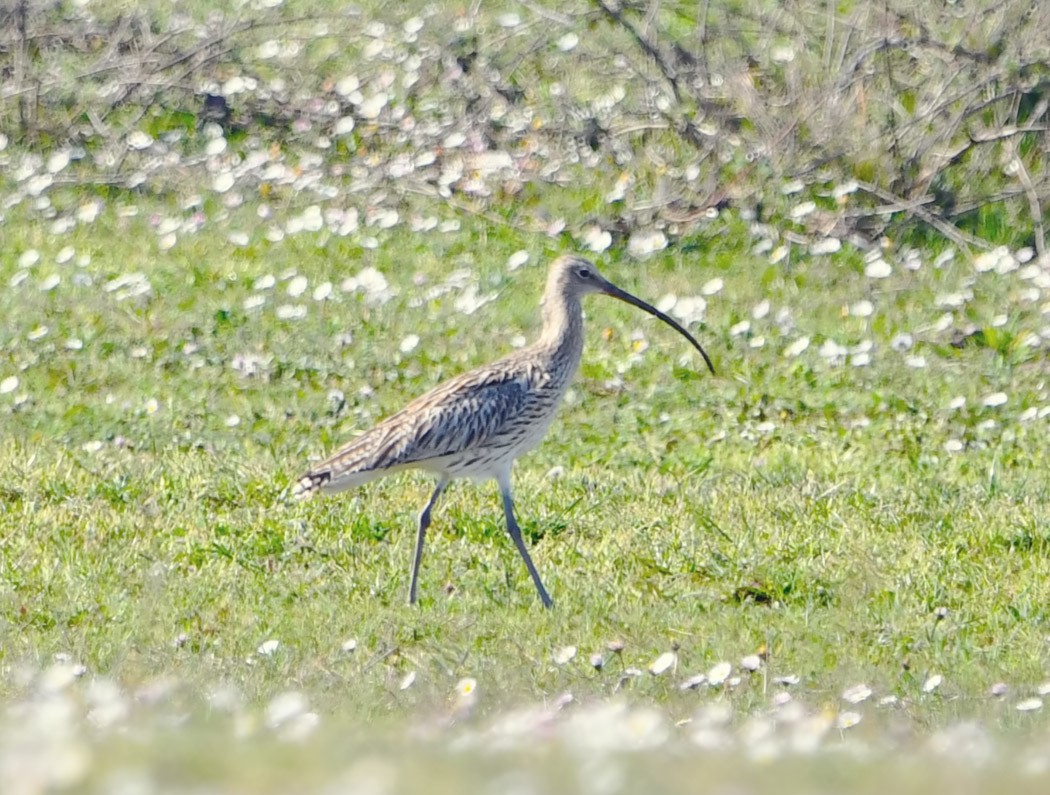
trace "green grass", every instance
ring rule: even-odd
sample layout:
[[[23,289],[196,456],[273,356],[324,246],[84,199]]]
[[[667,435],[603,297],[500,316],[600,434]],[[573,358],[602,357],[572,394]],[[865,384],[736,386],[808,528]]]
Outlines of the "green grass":
[[[1045,716],[1015,708],[1047,678],[1050,618],[1050,449],[1046,376],[1043,298],[1020,273],[977,272],[962,254],[936,268],[937,247],[924,248],[918,272],[896,264],[889,279],[868,279],[860,251],[812,257],[799,245],[780,263],[752,250],[762,235],[735,209],[700,224],[642,263],[630,258],[622,238],[597,259],[606,277],[647,300],[695,295],[715,277],[724,280],[695,331],[716,363],[716,377],[674,332],[615,301],[587,299],[588,339],[581,371],[546,442],[516,466],[517,513],[556,608],[545,612],[506,534],[494,484],[456,483],[437,507],[422,566],[420,605],[404,605],[417,516],[433,485],[420,475],[398,475],[337,497],[294,503],[287,490],[312,461],[445,378],[490,360],[536,332],[546,261],[578,246],[571,235],[609,211],[604,197],[621,168],[608,161],[593,169],[569,163],[552,179],[485,205],[479,214],[417,194],[364,194],[344,175],[332,207],[398,206],[402,222],[388,230],[366,225],[344,237],[321,231],[268,242],[259,212],[264,200],[281,225],[315,199],[278,188],[244,188],[244,204],[228,208],[201,172],[175,173],[138,191],[57,185],[47,194],[60,217],[95,197],[105,201],[98,219],[60,234],[28,199],[5,207],[0,229],[0,385],[0,498],[0,707],[0,770],[41,767],[90,792],[142,780],[157,789],[271,792],[378,781],[375,791],[507,789],[632,791],[641,784],[675,791],[698,778],[747,790],[978,791],[994,785],[1035,792]],[[826,729],[824,755],[767,759],[760,722],[794,731],[773,698],[786,692]],[[301,692],[321,727],[301,744],[266,726],[266,707],[284,691]],[[545,728],[500,745],[500,721],[569,693],[577,700]],[[710,710],[729,707],[733,750],[697,753],[692,744]],[[385,273],[393,295],[381,303],[339,287],[368,266]],[[735,687],[681,691],[681,681],[726,660],[734,665]],[[442,287],[458,270],[493,300],[466,316],[460,287]],[[599,742],[601,708],[624,703],[625,737]],[[85,665],[84,677],[48,696],[56,659]],[[158,225],[199,213],[199,229],[159,246]],[[460,715],[454,693],[462,677],[477,679],[477,709]],[[1010,750],[984,767],[956,766],[941,745],[980,762],[984,746]],[[460,223],[456,231],[409,231],[413,213]],[[675,670],[658,676],[643,672],[660,653],[676,650]],[[859,706],[843,703],[843,690],[867,682],[876,695]],[[117,279],[144,273],[150,290],[136,298]],[[639,157],[637,185],[657,185],[660,171]],[[826,342],[846,346],[850,359],[834,364],[820,353]],[[361,163],[368,153],[335,150],[331,161]],[[741,657],[762,653],[761,671],[741,672]],[[858,727],[835,728],[845,710],[863,716]],[[544,235],[550,218],[564,218],[567,232]],[[511,273],[507,260],[523,249],[529,262]],[[989,732],[976,740],[958,729],[974,723]],[[302,295],[288,295],[294,276],[307,279]],[[902,333],[915,338],[910,351],[893,349]],[[315,301],[313,290],[329,281],[331,298]],[[554,659],[568,645],[579,652],[563,665]],[[303,317],[281,317],[281,305],[303,308]],[[22,188],[0,175],[4,196]],[[293,164],[306,145],[287,145]]]
[[[169,647],[179,632],[220,671],[248,655],[267,636],[298,638],[282,673],[310,683],[315,660],[352,634],[368,649],[387,643],[415,648],[426,668],[432,655],[471,659],[479,637],[529,637],[534,665],[509,665],[521,650],[497,644],[455,675],[482,668],[519,691],[538,695],[559,684],[546,659],[551,646],[570,642],[586,648],[621,634],[643,658],[677,641],[696,665],[768,646],[774,667],[807,672],[816,688],[833,694],[844,676],[870,676],[892,690],[929,670],[945,671],[960,694],[979,695],[993,678],[1039,679],[1047,601],[1045,432],[1041,423],[1018,424],[1016,414],[1046,398],[1039,369],[983,349],[956,351],[933,340],[918,343],[928,368],[908,369],[887,345],[893,331],[921,326],[941,273],[916,275],[871,322],[839,317],[838,306],[865,294],[865,278],[836,260],[808,262],[804,276],[780,274],[756,286],[753,258],[667,254],[642,268],[605,257],[606,275],[651,299],[720,274],[727,280],[700,335],[719,366],[711,379],[673,333],[600,298],[588,302],[590,331],[583,372],[548,442],[519,465],[516,485],[522,518],[560,607],[543,613],[505,536],[493,486],[457,485],[437,514],[424,568],[422,609],[401,607],[415,516],[430,488],[420,477],[396,477],[336,499],[296,504],[284,499],[288,483],[310,460],[431,385],[508,348],[515,334],[532,334],[543,269],[536,263],[509,277],[502,266],[510,252],[537,242],[503,230],[488,230],[486,243],[466,254],[481,232],[472,222],[428,248],[423,237],[392,233],[374,257],[353,258],[334,245],[313,252],[291,245],[224,254],[222,237],[204,231],[182,249],[148,255],[152,297],[137,305],[98,288],[141,257],[141,229],[107,231],[105,218],[91,235],[70,242],[93,252],[90,287],[33,288],[49,267],[38,264],[29,281],[5,294],[4,371],[18,373],[20,387],[6,398],[4,597],[15,641],[5,656],[41,660],[61,649],[121,675],[185,665],[193,655]],[[337,280],[371,261],[387,273],[398,297],[375,308],[350,295],[310,309],[301,322],[278,321],[271,302],[253,314],[241,308],[255,277],[294,268],[311,281]],[[438,282],[446,259],[476,264],[482,286],[501,295],[467,320],[445,298],[414,307],[416,273]],[[763,297],[790,309],[812,348],[794,360],[781,356],[780,332],[767,320],[768,345],[754,350],[725,330]],[[848,342],[870,337],[878,346],[874,366],[826,368],[812,350],[824,335]],[[611,386],[630,354],[630,330],[642,328],[652,346]],[[267,359],[265,375],[246,378],[231,365],[244,352]],[[33,225],[14,222],[15,235],[13,253],[36,238]],[[1002,388],[1010,394],[1006,407],[983,409],[981,395]],[[260,692],[273,683],[265,671],[242,674]],[[962,455],[945,453],[944,443],[955,436],[971,443]],[[328,389],[345,392],[346,406],[333,416]],[[419,348],[403,355],[398,341],[419,333]],[[565,477],[548,484],[544,472],[563,465]],[[969,401],[959,412],[947,407],[956,394]],[[50,330],[38,341],[25,336],[41,324]],[[64,349],[73,335],[84,341],[83,350]],[[533,248],[535,263],[558,247]],[[952,610],[935,630],[934,609]],[[335,340],[345,330],[355,337],[346,348]],[[1018,313],[1017,329],[1039,321]]]
[[[1020,411],[1046,402],[1043,375],[1032,351],[946,345],[946,332],[918,331],[941,313],[931,296],[968,277],[963,263],[900,277],[874,295],[848,254],[778,270],[743,252],[747,233],[734,221],[717,222],[689,254],[673,250],[640,266],[614,255],[600,258],[606,275],[653,301],[668,291],[689,294],[716,274],[726,280],[698,333],[720,370],[713,378],[672,332],[600,297],[588,301],[589,331],[583,371],[545,445],[518,464],[515,484],[519,515],[557,608],[544,612],[504,531],[494,485],[456,484],[436,513],[423,565],[421,605],[404,605],[415,518],[431,487],[421,476],[396,476],[337,498],[295,503],[285,497],[290,483],[315,457],[448,376],[508,350],[515,335],[534,333],[545,258],[567,246],[467,219],[455,234],[390,232],[373,253],[345,245],[257,244],[231,252],[221,231],[207,229],[162,254],[141,220],[121,221],[107,211],[93,227],[58,241],[14,211],[2,279],[10,281],[20,251],[36,245],[43,255],[26,281],[2,294],[1,376],[18,375],[19,387],[2,397],[0,597],[6,670],[44,668],[60,652],[132,690],[172,677],[197,698],[219,684],[232,685],[254,706],[289,688],[303,691],[328,720],[376,721],[391,733],[445,708],[457,679],[478,679],[484,717],[567,691],[587,703],[618,691],[618,671],[592,672],[586,656],[621,638],[626,664],[644,668],[661,652],[678,647],[678,677],[644,677],[627,685],[627,698],[687,718],[699,702],[675,684],[686,675],[764,649],[766,671],[726,696],[740,716],[767,708],[775,675],[798,674],[797,699],[835,710],[844,687],[859,681],[902,699],[907,722],[921,733],[973,718],[1022,735],[1043,721],[986,696],[998,680],[1025,696],[1045,677],[1050,574],[1046,421],[1018,422]],[[340,280],[369,264],[384,270],[397,296],[379,307],[342,293],[320,305],[309,297],[315,283]],[[461,265],[476,268],[481,289],[500,295],[468,319],[453,307],[454,294],[419,303],[424,291]],[[1038,313],[1013,305],[995,277],[981,277],[970,313],[977,319],[1008,310],[1013,335],[1040,327]],[[827,367],[815,350],[823,339],[876,342],[871,367]],[[256,277],[293,270],[310,279],[304,299],[290,299],[281,280],[262,309],[244,310]],[[102,285],[141,267],[153,286],[149,298],[120,301]],[[760,349],[726,330],[766,297],[774,310],[751,328],[768,339]],[[915,329],[926,369],[909,368],[888,342],[902,329]],[[93,256],[86,267],[48,265],[66,242]],[[871,294],[878,308],[871,319],[842,318],[840,307]],[[285,301],[309,307],[302,321],[279,321],[274,306]],[[530,265],[508,276],[503,263],[519,247],[531,251]],[[247,353],[267,363],[251,378],[232,366]],[[0,679],[4,698],[19,699],[27,686],[11,676]],[[786,305],[799,328],[783,335],[772,318]],[[555,666],[551,655],[566,644],[581,650],[570,665]],[[782,349],[804,333],[811,348],[792,360]],[[631,333],[641,329],[651,347],[632,359]],[[1007,405],[986,409],[981,396],[1006,390]],[[412,332],[421,338],[417,349],[402,354],[399,341]],[[37,288],[52,270],[63,280],[51,293]],[[281,643],[269,659],[255,653],[267,638]],[[920,690],[934,672],[945,677],[937,693]],[[403,693],[397,683],[412,670],[418,681]],[[948,439],[965,440],[963,453],[945,452]],[[867,719],[880,726],[889,719],[871,706]],[[346,404],[336,412],[331,389],[342,390]],[[74,269],[91,277],[92,285],[75,285]],[[350,637],[359,644],[351,656],[339,648]]]

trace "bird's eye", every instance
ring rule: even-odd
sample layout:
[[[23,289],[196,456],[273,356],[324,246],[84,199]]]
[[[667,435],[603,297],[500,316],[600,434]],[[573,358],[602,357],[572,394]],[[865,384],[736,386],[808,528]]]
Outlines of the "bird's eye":
[[[579,276],[583,278],[590,278],[591,273],[588,269],[584,268],[578,271]]]

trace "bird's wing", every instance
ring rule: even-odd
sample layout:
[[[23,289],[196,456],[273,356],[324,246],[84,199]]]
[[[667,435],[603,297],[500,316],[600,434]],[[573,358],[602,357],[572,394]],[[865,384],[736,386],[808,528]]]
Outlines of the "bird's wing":
[[[506,422],[515,418],[525,405],[530,389],[529,372],[516,368],[486,368],[465,373],[442,384],[412,402],[400,411],[345,445],[299,480],[296,493],[308,492],[323,486],[338,488],[364,481],[361,475],[420,463],[482,446],[499,435]]]
[[[517,416],[527,399],[529,384],[523,373],[486,370],[466,373],[443,384],[412,402],[401,411],[384,421],[375,430],[384,429],[388,442],[383,447],[384,461],[380,461],[380,466],[396,466],[420,462],[483,446],[500,433],[505,424]]]

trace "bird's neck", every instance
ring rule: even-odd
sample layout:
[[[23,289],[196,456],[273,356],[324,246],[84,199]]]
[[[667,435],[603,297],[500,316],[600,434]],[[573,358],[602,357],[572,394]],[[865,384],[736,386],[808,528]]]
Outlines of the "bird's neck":
[[[548,289],[542,304],[543,327],[537,346],[566,364],[570,373],[574,372],[579,363],[583,347],[583,315],[579,297],[566,295],[562,292]]]

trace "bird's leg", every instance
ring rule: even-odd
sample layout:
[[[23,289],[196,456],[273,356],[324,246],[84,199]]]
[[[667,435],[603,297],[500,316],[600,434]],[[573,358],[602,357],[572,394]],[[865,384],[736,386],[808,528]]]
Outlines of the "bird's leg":
[[[416,600],[418,575],[421,562],[423,548],[426,531],[430,524],[431,518],[431,512],[438,499],[448,484],[450,478],[442,476],[427,504],[419,516],[417,536],[410,582],[409,595],[409,604],[414,604]]]
[[[545,608],[553,608],[553,602],[547,592],[525,546],[522,535],[514,514],[509,472],[499,476],[498,480],[509,534],[522,558],[535,585],[541,600]]]

